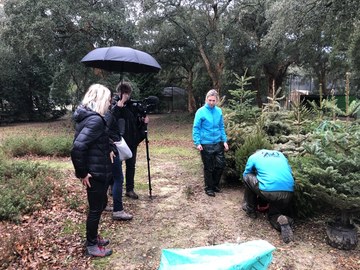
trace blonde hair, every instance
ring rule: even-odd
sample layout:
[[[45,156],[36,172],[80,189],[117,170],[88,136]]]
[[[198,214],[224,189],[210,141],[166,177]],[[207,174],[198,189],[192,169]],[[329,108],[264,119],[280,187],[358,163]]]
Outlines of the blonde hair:
[[[94,84],[89,87],[89,88],[84,97],[82,101],[82,104],[86,107],[100,114],[101,115],[105,115],[109,108],[110,103],[109,103],[111,96],[111,91],[106,87],[100,84]]]
[[[208,91],[205,98],[205,102],[206,102],[208,97],[213,96],[215,96],[217,101],[219,100],[219,96],[217,90],[213,89],[212,89]]]

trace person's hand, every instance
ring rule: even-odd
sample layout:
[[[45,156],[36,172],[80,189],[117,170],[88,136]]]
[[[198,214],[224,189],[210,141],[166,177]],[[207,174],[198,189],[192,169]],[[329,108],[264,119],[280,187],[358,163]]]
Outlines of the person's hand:
[[[149,122],[149,117],[146,115],[147,116],[143,117],[143,122],[146,124],[150,123]]]
[[[149,116],[145,115],[147,116],[141,118],[142,121],[146,124],[150,123],[149,122]]]
[[[224,150],[227,151],[229,150],[229,146],[228,146],[227,142],[224,142]]]
[[[87,187],[91,188],[91,185],[89,179],[91,177],[93,177],[88,173],[86,177],[82,178],[80,178],[81,181],[84,186]]]
[[[122,97],[117,103],[117,106],[120,107],[124,107],[125,102],[130,98],[128,97],[130,97],[128,93],[124,93],[123,92]]]
[[[202,145],[200,143],[196,148],[200,151],[204,150],[203,149]]]
[[[112,151],[111,150],[110,155],[111,163],[114,163],[114,157],[116,156],[114,152]]]

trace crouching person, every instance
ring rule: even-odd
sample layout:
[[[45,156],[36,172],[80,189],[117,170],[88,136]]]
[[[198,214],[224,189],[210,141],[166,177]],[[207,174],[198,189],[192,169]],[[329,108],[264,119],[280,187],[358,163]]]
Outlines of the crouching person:
[[[280,151],[263,149],[257,151],[248,158],[243,175],[243,179],[245,188],[243,209],[250,218],[257,218],[256,209],[258,202],[258,198],[269,203],[268,219],[271,224],[276,230],[280,231],[283,241],[287,243],[293,240],[293,233],[292,229],[293,221],[293,198],[295,182],[293,177],[291,168],[286,157]]]

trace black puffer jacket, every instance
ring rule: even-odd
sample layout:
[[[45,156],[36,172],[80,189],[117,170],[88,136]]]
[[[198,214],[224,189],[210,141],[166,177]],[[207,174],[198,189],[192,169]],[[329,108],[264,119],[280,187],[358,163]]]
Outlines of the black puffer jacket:
[[[75,136],[71,153],[71,157],[75,170],[76,177],[83,178],[89,173],[91,174],[94,180],[108,182],[112,179],[112,166],[110,158],[110,150],[109,137],[106,128],[106,124],[104,118],[97,113],[82,106],[79,106],[72,117],[76,123],[75,132]]]

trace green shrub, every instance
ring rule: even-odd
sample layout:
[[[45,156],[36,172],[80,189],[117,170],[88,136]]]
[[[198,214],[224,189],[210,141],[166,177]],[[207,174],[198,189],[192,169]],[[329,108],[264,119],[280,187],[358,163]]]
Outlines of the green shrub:
[[[236,167],[239,172],[243,172],[245,168],[246,163],[249,156],[259,149],[273,149],[273,148],[272,144],[268,141],[267,136],[262,132],[256,132],[252,134],[251,134],[247,137],[245,139],[244,143],[240,148],[235,151],[235,157]]]
[[[47,155],[58,156],[70,156],[70,151],[72,146],[73,140],[73,135],[69,136],[67,136],[63,135],[55,138],[50,138],[47,140],[45,140],[45,147],[47,150]]]
[[[19,161],[8,162],[10,161],[1,160],[0,171],[0,187],[1,185],[0,194],[0,220],[8,220],[17,221],[21,214],[30,213],[44,206],[52,192],[54,186],[52,182],[49,178],[54,176],[54,172],[43,166],[38,163]]]
[[[31,135],[25,136],[13,136],[5,138],[3,142],[3,148],[4,152],[11,156],[15,157],[19,157],[27,155],[50,156],[69,156],[73,138],[72,135],[52,136],[38,136],[35,134]]]

